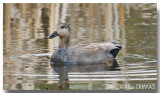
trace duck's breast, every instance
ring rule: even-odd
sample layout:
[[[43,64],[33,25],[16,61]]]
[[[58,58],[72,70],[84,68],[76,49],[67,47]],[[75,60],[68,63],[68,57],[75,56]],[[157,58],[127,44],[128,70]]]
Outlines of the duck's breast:
[[[58,63],[72,62],[73,61],[68,55],[68,53],[66,49],[62,48],[59,48],[55,51],[57,52],[54,52],[51,58],[51,62]]]

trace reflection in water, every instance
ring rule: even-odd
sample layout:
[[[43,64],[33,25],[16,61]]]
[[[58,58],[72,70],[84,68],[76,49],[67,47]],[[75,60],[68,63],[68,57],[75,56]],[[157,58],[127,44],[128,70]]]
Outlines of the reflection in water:
[[[72,90],[117,90],[122,89],[129,90],[132,88],[120,87],[122,85],[127,85],[136,86],[136,84],[156,84],[157,68],[156,51],[157,37],[157,15],[156,4],[87,4],[72,4],[40,3],[27,3],[25,4],[21,3],[17,4],[15,3],[11,4],[4,4],[4,26],[3,36],[4,45],[3,43],[4,65],[4,89],[7,90],[58,90],[64,88]],[[105,69],[105,65],[100,64],[94,65],[96,64],[85,66],[54,66],[55,72],[52,71],[49,61],[52,54],[57,48],[59,44],[59,38],[57,37],[52,40],[46,40],[45,37],[52,33],[54,29],[59,22],[71,23],[71,40],[69,46],[92,43],[101,43],[116,40],[121,42],[124,47],[119,53],[116,59],[119,65],[120,70],[110,69],[109,68]],[[60,77],[62,79],[66,77],[65,83],[59,81],[59,77],[60,73],[67,73]],[[62,69],[62,71],[58,72],[58,69]],[[59,84],[63,84],[60,86]],[[90,71],[92,72],[85,72]]]
[[[73,65],[74,64],[70,65],[72,64],[66,65],[57,65],[51,64],[51,66],[54,72],[58,73],[59,77],[59,83],[58,81],[59,85],[59,89],[62,90],[67,90],[71,89],[69,87],[69,80],[68,73],[71,72],[76,72],[83,73],[87,72],[89,73],[94,72],[109,71],[117,71],[115,70],[119,71],[121,69],[117,68],[118,66],[118,64],[116,60],[114,60],[113,64],[114,62],[113,66],[107,66],[109,65],[102,63],[103,64],[96,63],[98,64],[89,64]]]

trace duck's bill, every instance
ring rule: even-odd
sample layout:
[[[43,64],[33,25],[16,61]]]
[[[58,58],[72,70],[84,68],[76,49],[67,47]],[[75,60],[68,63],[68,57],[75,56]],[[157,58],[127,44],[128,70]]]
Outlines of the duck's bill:
[[[47,36],[46,39],[51,39],[59,35],[57,33],[55,30],[51,35]]]

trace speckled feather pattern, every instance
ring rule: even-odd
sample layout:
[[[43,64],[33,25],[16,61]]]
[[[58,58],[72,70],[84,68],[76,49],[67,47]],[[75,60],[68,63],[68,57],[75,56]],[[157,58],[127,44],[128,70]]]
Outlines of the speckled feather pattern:
[[[110,61],[114,59],[114,58],[109,52],[112,50],[118,48],[114,45],[116,44],[108,43],[94,43],[87,45],[88,44],[83,44],[75,46],[67,47],[69,48],[58,48],[58,50],[53,54],[52,59],[51,61],[58,62],[78,62],[89,63],[104,62],[107,60]]]
[[[115,58],[116,56],[121,48],[121,47],[119,44],[117,48],[117,44],[112,42],[113,43],[100,43],[82,44],[74,46],[68,47],[69,43],[70,36],[71,32],[70,29],[70,25],[69,25],[65,23],[59,23],[56,28],[52,35],[51,35],[46,38],[50,39],[55,37],[58,36],[60,37],[60,43],[59,47],[53,55],[52,54],[51,61],[53,63],[70,63],[68,62],[75,63],[92,63],[103,62],[110,61],[114,60],[114,56]]]

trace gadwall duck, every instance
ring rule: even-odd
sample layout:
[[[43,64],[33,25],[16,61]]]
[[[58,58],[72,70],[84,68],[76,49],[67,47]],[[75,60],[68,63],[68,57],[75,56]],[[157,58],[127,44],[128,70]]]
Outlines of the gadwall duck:
[[[112,42],[113,43],[100,43],[82,44],[78,45],[69,47],[70,33],[71,35],[70,25],[66,23],[59,23],[56,28],[54,32],[50,35],[45,38],[50,39],[51,39],[57,36],[59,36],[60,40],[60,43],[58,49],[53,54],[51,58],[51,63],[56,64],[61,63],[59,64],[70,63],[100,63],[104,63],[104,62],[109,66],[113,65],[112,64],[113,59],[114,60],[122,46]]]

